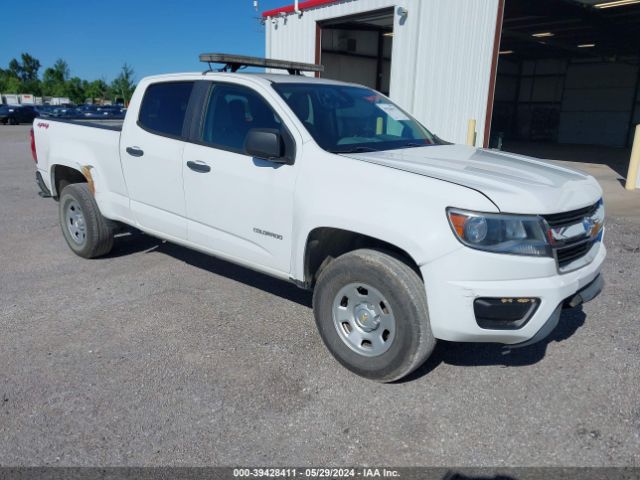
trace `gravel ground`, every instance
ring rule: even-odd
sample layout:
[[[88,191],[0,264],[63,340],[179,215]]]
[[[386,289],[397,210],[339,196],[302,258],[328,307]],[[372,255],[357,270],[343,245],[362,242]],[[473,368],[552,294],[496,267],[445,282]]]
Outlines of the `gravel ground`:
[[[309,295],[291,285],[143,235],[120,239],[110,258],[88,261],[73,255],[64,242],[57,223],[57,204],[37,197],[33,167],[28,148],[28,126],[0,128],[0,465],[341,465],[352,464],[492,466],[511,465],[640,465],[640,342],[638,290],[640,283],[640,226],[626,224],[624,219],[609,218],[606,241],[610,253],[604,269],[607,284],[604,293],[582,309],[564,312],[559,326],[545,342],[502,356],[500,346],[441,342],[427,364],[403,384],[383,385],[360,379],[339,366],[324,348],[314,326]]]

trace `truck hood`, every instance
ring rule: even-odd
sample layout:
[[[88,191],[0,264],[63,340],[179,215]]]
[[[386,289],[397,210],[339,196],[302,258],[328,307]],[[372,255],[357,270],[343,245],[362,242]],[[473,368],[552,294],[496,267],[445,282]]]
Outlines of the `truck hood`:
[[[588,174],[565,168],[547,161],[501,151],[481,149],[462,145],[440,145],[385,151],[350,154],[345,155],[351,158],[405,171],[457,184],[479,191],[490,199],[502,212],[532,214],[547,214],[573,210],[593,204],[602,196],[602,189],[596,180]],[[453,200],[451,206],[456,206]]]

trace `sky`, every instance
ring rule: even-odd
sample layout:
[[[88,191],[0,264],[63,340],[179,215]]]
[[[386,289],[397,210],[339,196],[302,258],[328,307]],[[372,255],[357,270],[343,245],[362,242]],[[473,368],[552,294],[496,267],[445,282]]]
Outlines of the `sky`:
[[[198,54],[208,52],[220,52],[264,56],[264,29],[258,19],[262,11],[289,4],[289,0],[259,0],[259,12],[254,9],[252,0],[112,0],[108,1],[88,0],[21,0],[3,3],[0,15],[2,30],[0,37],[0,68],[6,68],[12,58],[19,58],[21,53],[29,53],[41,61],[40,75],[60,57],[70,66],[71,75],[90,80],[102,78],[110,82],[116,76],[125,62],[134,68],[136,80],[148,75],[175,72],[204,70],[206,66],[198,62]]]

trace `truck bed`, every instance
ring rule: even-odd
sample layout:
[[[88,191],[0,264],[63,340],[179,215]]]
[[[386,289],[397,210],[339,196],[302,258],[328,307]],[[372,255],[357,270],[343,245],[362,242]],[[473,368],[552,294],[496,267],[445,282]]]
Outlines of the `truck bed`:
[[[92,185],[95,190],[96,201],[100,204],[103,196],[116,197],[126,206],[126,188],[121,168],[119,148],[123,122],[119,120],[36,118],[33,123],[34,138],[37,155],[37,172],[46,187],[53,196],[59,195],[55,181],[56,174],[60,174],[66,168],[81,172]],[[103,213],[107,215],[111,212],[105,205]]]
[[[71,119],[51,117],[38,118],[38,120],[51,121],[78,125],[96,128],[99,128],[116,131],[121,131],[124,119],[107,119],[103,120],[97,119],[84,119],[80,118],[76,119]]]

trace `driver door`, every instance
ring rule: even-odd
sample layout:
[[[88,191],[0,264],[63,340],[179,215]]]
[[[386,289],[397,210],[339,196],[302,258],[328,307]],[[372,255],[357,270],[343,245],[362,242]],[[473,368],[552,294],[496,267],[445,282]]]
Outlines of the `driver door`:
[[[186,143],[183,155],[183,172],[186,207],[188,240],[207,250],[240,263],[259,266],[285,278],[289,275],[293,213],[293,200],[296,171],[296,166],[277,163],[247,155],[244,150],[244,141],[250,129],[257,128],[278,129],[284,136],[289,134],[281,119],[267,101],[259,93],[245,86],[228,83],[212,83],[197,143]]]

